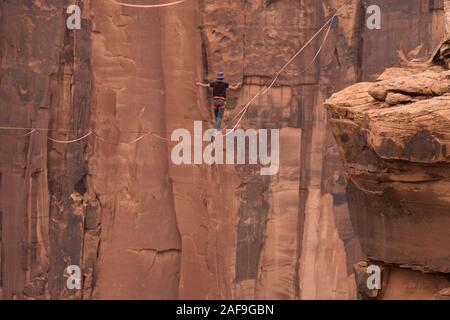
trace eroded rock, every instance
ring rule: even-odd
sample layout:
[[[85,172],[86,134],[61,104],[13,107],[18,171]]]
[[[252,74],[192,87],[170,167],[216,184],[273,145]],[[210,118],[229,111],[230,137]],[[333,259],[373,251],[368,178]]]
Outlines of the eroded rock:
[[[445,276],[430,281],[444,284],[443,280],[450,272],[450,233],[448,229],[450,222],[450,197],[448,193],[450,186],[450,117],[449,72],[429,70],[417,72],[404,70],[407,75],[382,76],[383,80],[373,84],[360,82],[334,95],[324,103],[331,115],[330,124],[339,147],[340,155],[345,167],[349,205],[353,224],[360,240],[364,253],[374,261],[424,273],[435,272]],[[419,297],[427,296],[416,292]],[[433,291],[433,297],[439,291]]]

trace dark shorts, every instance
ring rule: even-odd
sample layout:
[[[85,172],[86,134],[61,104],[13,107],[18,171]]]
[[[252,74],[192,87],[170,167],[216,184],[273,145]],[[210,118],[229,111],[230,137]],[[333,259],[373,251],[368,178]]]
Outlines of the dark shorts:
[[[225,108],[226,104],[226,100],[222,99],[213,98],[215,99],[213,99],[214,103],[214,107],[219,108]]]

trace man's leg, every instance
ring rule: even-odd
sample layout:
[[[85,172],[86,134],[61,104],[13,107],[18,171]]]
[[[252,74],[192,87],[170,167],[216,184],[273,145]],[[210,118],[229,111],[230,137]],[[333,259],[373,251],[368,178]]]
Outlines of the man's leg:
[[[222,120],[225,110],[225,108],[217,108],[217,112],[216,119],[215,128],[216,130],[220,130],[221,128],[221,124]]]
[[[212,125],[215,125],[218,114],[218,110],[220,105],[219,101],[217,99],[213,99],[213,103],[212,116],[213,117],[212,121]]]
[[[217,120],[218,114],[220,108],[217,106],[215,106],[214,109],[214,121],[215,121]]]

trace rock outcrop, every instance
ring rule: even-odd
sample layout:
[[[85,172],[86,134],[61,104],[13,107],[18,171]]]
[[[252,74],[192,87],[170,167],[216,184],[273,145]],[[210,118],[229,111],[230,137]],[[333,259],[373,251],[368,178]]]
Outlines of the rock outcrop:
[[[389,69],[374,83],[358,83],[332,96],[325,104],[331,115],[330,123],[339,148],[339,152],[345,168],[349,207],[352,221],[363,251],[372,262],[385,265],[387,270],[385,288],[379,297],[390,298],[441,298],[441,291],[449,286],[450,260],[450,234],[448,227],[450,220],[450,197],[448,193],[450,185],[450,72],[441,66],[430,66],[425,70],[419,68]],[[417,288],[413,285],[419,280],[424,286]],[[406,289],[408,281],[411,289]]]

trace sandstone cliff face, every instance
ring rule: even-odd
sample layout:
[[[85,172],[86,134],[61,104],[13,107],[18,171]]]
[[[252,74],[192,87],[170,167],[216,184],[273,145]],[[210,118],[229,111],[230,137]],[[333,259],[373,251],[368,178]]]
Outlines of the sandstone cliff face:
[[[189,1],[177,6],[158,10],[125,8],[110,0],[80,1],[38,0],[0,2],[0,126],[65,128],[70,131],[41,131],[25,136],[26,132],[0,131],[0,248],[0,288],[3,298],[46,299],[50,298],[211,299],[293,299],[308,298],[355,299],[357,294],[353,264],[363,258],[358,240],[368,257],[394,264],[405,264],[441,273],[448,272],[444,255],[445,244],[437,242],[442,233],[425,239],[428,229],[418,222],[424,219],[429,227],[448,224],[445,214],[426,216],[417,203],[407,217],[399,217],[389,228],[399,228],[397,237],[382,226],[363,233],[360,228],[381,221],[368,210],[354,232],[346,200],[345,183],[336,145],[327,124],[327,114],[321,105],[333,93],[360,80],[374,80],[386,67],[399,64],[398,49],[408,54],[422,44],[420,55],[428,55],[443,36],[442,11],[425,0],[380,1],[386,30],[372,31],[365,28],[364,14],[367,1],[290,1]],[[241,91],[231,96],[226,123],[250,100],[337,8],[344,7],[339,19],[334,23],[321,55],[304,74],[298,75],[311,62],[321,43],[321,36],[283,73],[275,88],[255,101],[241,124],[243,128],[280,128],[280,170],[275,177],[261,177],[256,166],[174,165],[169,158],[173,143],[151,137],[129,145],[141,132],[152,131],[164,136],[178,128],[193,129],[193,120],[203,120],[205,129],[210,124],[209,94],[194,87],[195,80],[212,79],[216,70],[225,70],[229,81],[245,83]],[[389,131],[373,119],[373,142],[393,159],[380,161],[401,161],[390,176],[389,202],[407,193],[410,200],[428,203],[431,189],[440,206],[446,206],[444,137],[425,134],[434,130],[445,136],[443,127],[428,128],[411,141],[411,147],[433,141],[434,156],[418,149],[419,154],[409,154],[397,146],[406,142],[407,132],[382,140]],[[392,269],[388,297],[401,297],[412,279],[420,283],[422,275],[412,277],[407,269]],[[363,198],[356,177],[348,186],[351,216],[361,201],[376,201],[385,189],[376,190]],[[80,4],[83,13],[82,30],[70,31],[65,28],[65,8],[72,3]],[[64,269],[69,265],[81,266],[85,282],[81,291],[67,290]],[[421,247],[418,254],[386,246],[387,239],[407,245],[413,230]],[[94,137],[72,144],[57,144],[46,139],[72,140],[94,129],[106,142]],[[426,277],[432,292],[444,282]],[[415,114],[415,119],[446,114],[444,109],[433,115]],[[444,106],[444,100],[436,100],[437,105]],[[395,94],[392,101],[405,97]],[[378,162],[372,166],[385,170]],[[353,151],[356,158],[365,156]]]

